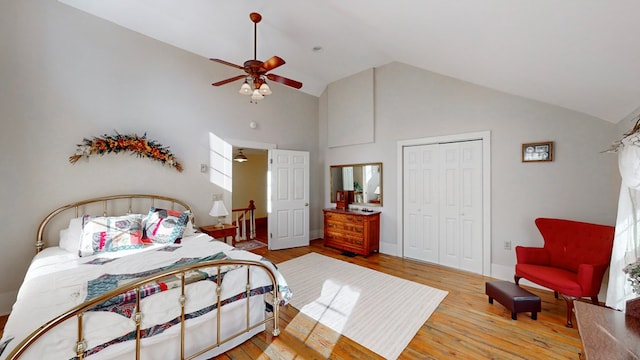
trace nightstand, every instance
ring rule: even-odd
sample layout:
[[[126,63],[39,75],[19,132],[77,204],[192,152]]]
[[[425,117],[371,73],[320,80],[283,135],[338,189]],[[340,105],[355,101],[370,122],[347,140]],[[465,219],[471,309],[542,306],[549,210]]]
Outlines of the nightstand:
[[[223,224],[223,227],[217,227],[214,225],[203,226],[199,228],[199,230],[221,241],[226,242],[226,237],[232,237],[232,246],[235,246],[236,238],[236,232],[237,226],[230,224]]]

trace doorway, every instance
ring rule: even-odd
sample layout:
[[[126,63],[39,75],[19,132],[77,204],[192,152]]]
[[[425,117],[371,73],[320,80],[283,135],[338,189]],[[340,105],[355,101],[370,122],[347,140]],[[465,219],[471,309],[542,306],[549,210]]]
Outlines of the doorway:
[[[398,163],[400,167],[398,174],[398,202],[398,245],[404,257],[416,259],[486,275],[490,273],[490,132],[473,133],[402,141],[398,143]]]
[[[309,245],[309,153],[305,151],[279,150],[274,144],[267,144],[234,140],[230,140],[233,156],[237,155],[241,150],[248,160],[241,162],[233,162],[232,191],[232,208],[245,208],[250,200],[254,200],[256,208],[256,227],[258,232],[266,228],[266,239],[270,250]]]

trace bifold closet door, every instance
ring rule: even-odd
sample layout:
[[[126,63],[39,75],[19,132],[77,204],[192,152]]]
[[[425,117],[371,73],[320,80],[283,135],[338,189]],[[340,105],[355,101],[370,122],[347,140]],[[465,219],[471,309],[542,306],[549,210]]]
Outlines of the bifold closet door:
[[[482,140],[438,144],[431,144],[408,147],[404,148],[404,200],[404,253],[406,257],[422,260],[478,273],[482,273]]]
[[[405,257],[422,260],[439,264],[439,200],[439,175],[438,171],[440,159],[439,152],[439,144],[424,145],[405,147],[403,151],[403,203],[404,223],[403,228],[404,240],[403,244]]]

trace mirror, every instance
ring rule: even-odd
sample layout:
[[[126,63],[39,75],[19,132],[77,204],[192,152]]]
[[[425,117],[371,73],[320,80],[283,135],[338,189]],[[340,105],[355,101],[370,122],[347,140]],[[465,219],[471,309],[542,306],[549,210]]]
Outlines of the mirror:
[[[354,191],[353,201],[352,204],[362,206],[382,206],[382,163],[368,163],[365,164],[334,165],[330,166],[330,197],[332,203],[336,203],[336,192],[339,190],[347,190]]]

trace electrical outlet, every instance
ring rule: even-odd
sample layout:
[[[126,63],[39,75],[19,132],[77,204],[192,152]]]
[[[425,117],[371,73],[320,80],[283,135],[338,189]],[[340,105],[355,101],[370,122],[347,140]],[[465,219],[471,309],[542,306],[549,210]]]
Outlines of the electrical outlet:
[[[208,168],[209,168],[207,164],[201,164],[201,168],[200,169],[201,173],[205,173],[208,172]]]
[[[511,242],[509,241],[505,241],[504,244],[504,250],[511,250]]]
[[[214,194],[213,193],[212,198],[213,201],[222,200],[222,194]]]

